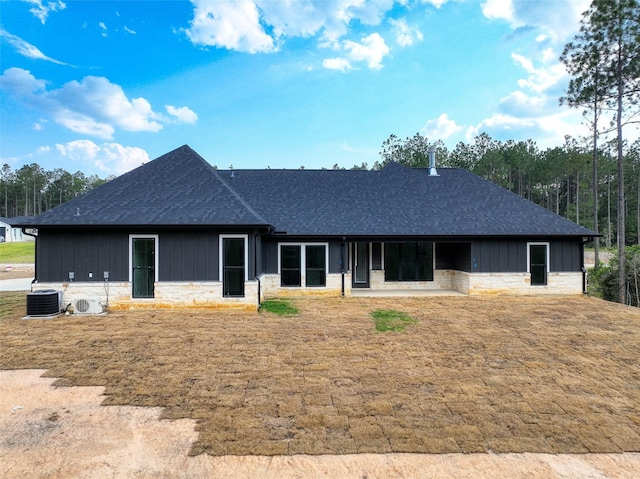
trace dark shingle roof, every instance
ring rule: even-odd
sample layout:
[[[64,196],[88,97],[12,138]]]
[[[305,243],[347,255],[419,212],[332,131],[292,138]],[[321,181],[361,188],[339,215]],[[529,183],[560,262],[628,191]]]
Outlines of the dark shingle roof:
[[[280,230],[289,234],[298,234],[354,236],[386,235],[423,236],[476,236],[480,235],[503,236],[565,236],[593,236],[593,232],[462,169],[438,168],[439,176],[429,176],[427,169],[411,169],[392,163],[380,171],[323,170],[248,170],[234,171],[233,179],[227,171],[219,171],[221,178],[250,203],[253,208]]]
[[[220,180],[216,171],[201,157],[189,147],[185,145],[135,169],[85,194],[48,211],[37,217],[30,225],[161,225],[267,225],[266,221],[258,216],[241,198]]]
[[[427,169],[412,169],[393,163],[379,171],[325,170],[247,170],[221,171],[212,168],[188,146],[183,146],[84,195],[49,211],[33,220],[30,225],[272,225],[276,231],[294,235],[371,236],[591,236],[595,233],[462,169],[438,168],[439,176],[429,176]]]

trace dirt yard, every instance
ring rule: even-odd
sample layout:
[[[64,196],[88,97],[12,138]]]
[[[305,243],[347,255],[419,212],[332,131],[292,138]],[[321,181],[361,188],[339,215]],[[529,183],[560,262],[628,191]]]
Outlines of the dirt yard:
[[[66,386],[105,386],[104,404],[160,407],[164,419],[194,419],[199,438],[192,445],[190,455],[267,455],[381,453],[527,452],[550,453],[615,453],[640,449],[640,310],[588,298],[482,298],[454,297],[297,300],[300,314],[284,318],[266,313],[254,314],[191,310],[117,312],[102,316],[60,316],[52,320],[24,320],[24,294],[3,294],[0,327],[0,369],[48,369],[46,376],[60,379],[54,384]],[[403,333],[376,332],[369,313],[377,309],[398,309],[419,320]]]

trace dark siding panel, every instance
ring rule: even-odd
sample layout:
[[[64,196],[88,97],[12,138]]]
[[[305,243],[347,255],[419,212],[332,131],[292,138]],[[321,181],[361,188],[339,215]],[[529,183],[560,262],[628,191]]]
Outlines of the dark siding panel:
[[[450,269],[468,272],[471,270],[471,243],[436,243],[436,269]]]
[[[374,270],[382,270],[382,243],[371,243],[372,258],[371,269]]]
[[[329,269],[328,273],[341,273],[341,247],[342,243],[339,241],[329,242]],[[346,256],[346,250],[345,253]]]
[[[474,272],[526,272],[526,241],[520,240],[480,240],[473,242],[472,248],[472,263]]]
[[[556,272],[576,272],[581,271],[582,262],[581,257],[581,253],[582,249],[580,240],[575,241],[565,240],[551,241],[550,250],[551,261],[550,270]]]
[[[188,231],[182,232],[160,233],[159,238],[159,281],[217,281],[219,276],[218,261],[219,237],[217,233],[211,232]]]
[[[265,240],[263,244],[263,266],[265,274],[278,274],[278,245],[277,241],[271,240]]]
[[[56,232],[41,230],[38,239],[38,280],[42,282],[50,282],[68,281],[69,272],[75,272],[75,281],[103,281],[103,271],[109,271],[111,281],[128,281],[128,234],[124,232],[98,231],[86,232],[78,232],[63,234]],[[91,271],[93,278],[88,278]]]

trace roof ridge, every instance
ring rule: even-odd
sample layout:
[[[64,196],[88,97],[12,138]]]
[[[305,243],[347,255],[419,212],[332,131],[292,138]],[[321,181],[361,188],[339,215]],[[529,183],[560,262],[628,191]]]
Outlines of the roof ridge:
[[[196,152],[196,153],[204,162],[212,173],[215,178],[222,183],[246,209],[250,213],[257,219],[262,222],[270,225],[271,223],[264,218],[249,205],[248,202],[225,181],[222,178],[218,171],[214,168]]]

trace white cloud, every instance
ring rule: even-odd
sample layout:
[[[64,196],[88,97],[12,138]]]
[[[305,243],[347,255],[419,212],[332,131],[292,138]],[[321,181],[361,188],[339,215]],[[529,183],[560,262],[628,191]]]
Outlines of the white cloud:
[[[338,69],[344,72],[352,68],[352,63],[357,62],[365,62],[370,69],[382,69],[381,63],[384,57],[389,54],[389,48],[382,37],[378,33],[374,33],[362,38],[361,43],[359,43],[348,40],[343,41],[341,48],[344,50],[345,56],[331,59],[324,60],[323,65],[325,68]]]
[[[193,124],[197,122],[198,117],[196,113],[187,107],[175,107],[170,105],[166,105],[165,107],[167,111],[171,116],[175,117],[178,122]]]
[[[417,29],[409,27],[407,24],[405,19],[394,20],[393,18],[388,21],[393,25],[396,36],[396,42],[399,46],[403,47],[410,46],[417,42],[421,41],[423,37],[422,33]]]
[[[450,119],[446,113],[442,113],[437,119],[428,120],[422,130],[425,136],[429,138],[440,139],[445,139],[462,130],[461,126],[457,125],[455,121]]]
[[[537,114],[543,113],[544,109],[548,106],[548,102],[545,97],[528,95],[521,91],[515,91],[500,100],[500,108],[501,112],[512,115],[521,116],[531,116]]]
[[[422,0],[426,3],[429,3],[436,7],[436,8],[440,8],[443,5],[449,1],[450,0]]]
[[[19,37],[8,32],[0,26],[0,38],[4,39],[21,55],[31,59],[48,61],[60,65],[68,65],[68,64],[50,57],[41,52],[38,48]]]
[[[547,59],[552,63],[549,65],[541,65],[536,67],[533,60],[522,55],[514,53],[511,55],[514,62],[524,69],[528,74],[528,78],[518,80],[518,85],[522,88],[527,88],[539,93],[543,92],[554,86],[566,76],[566,71],[563,65],[554,59],[547,53],[543,52],[542,57]]]
[[[28,105],[51,116],[55,122],[75,132],[112,140],[116,127],[128,131],[146,131],[157,132],[163,128],[162,123],[174,121],[161,114],[154,112],[149,101],[144,98],[128,98],[121,87],[102,77],[88,76],[79,81],[71,81],[65,84],[61,88],[48,90],[46,82],[35,78],[30,72],[19,68],[9,68],[0,77],[0,87]],[[198,116],[186,107],[172,107],[173,111],[167,110],[178,121],[194,122]]]
[[[339,70],[345,72],[352,69],[352,68],[348,60],[344,58],[331,58],[329,59],[325,59],[322,64],[324,68],[328,69]]]
[[[85,164],[88,166],[106,173],[119,175],[131,170],[149,161],[149,157],[146,151],[137,147],[127,147],[117,143],[104,143],[99,145],[89,140],[83,139],[55,145],[56,150],[63,159]]]
[[[577,32],[582,13],[589,8],[590,0],[554,0],[553,8],[549,8],[548,2],[544,1],[518,0],[488,0],[480,5],[484,16],[492,20],[504,20],[508,22],[513,30],[527,27],[538,29],[546,33],[553,41],[564,43],[569,37]]]
[[[488,0],[480,5],[484,16],[490,19],[501,19],[506,20],[511,23],[514,21],[514,15],[513,6],[511,0]]]
[[[557,146],[563,143],[565,135],[569,135],[575,138],[579,138],[585,132],[577,119],[580,115],[575,112],[564,112],[528,117],[518,117],[507,114],[497,113],[475,125],[467,128],[465,135],[466,140],[470,142],[480,133],[485,132],[495,139],[503,141],[509,140],[522,141],[529,139],[534,139],[539,147],[544,148]]]
[[[192,0],[195,6],[193,19],[190,27],[186,32],[187,36],[194,44],[219,47],[251,53],[276,51],[274,43],[273,38],[266,34],[260,22],[260,16],[256,4],[250,0]]]
[[[385,56],[389,54],[389,49],[384,40],[378,33],[374,33],[362,38],[362,43],[359,43],[347,40],[343,42],[344,49],[347,51],[347,56],[350,60],[360,62],[366,62],[370,69],[380,69],[382,60]]]
[[[137,32],[126,26],[122,27],[124,28],[125,32],[136,36]]]
[[[394,0],[278,0],[191,0],[194,7],[194,17],[186,31],[187,36],[194,44],[224,48],[252,53],[277,51],[280,44],[288,37],[309,37],[319,34],[322,46],[335,45],[338,39],[346,34],[351,23],[356,21],[364,25],[378,25],[394,4]]]
[[[108,29],[105,23],[103,22],[99,22],[98,26],[101,32],[101,36],[106,37],[108,36]]]
[[[46,2],[46,6],[41,0],[23,0],[35,6],[29,10],[29,11],[40,20],[44,25],[48,17],[49,13],[63,10],[66,8],[66,4],[62,1],[58,1]]]

